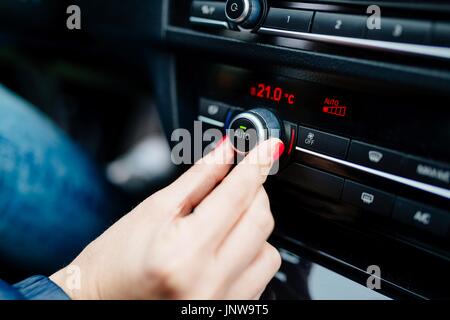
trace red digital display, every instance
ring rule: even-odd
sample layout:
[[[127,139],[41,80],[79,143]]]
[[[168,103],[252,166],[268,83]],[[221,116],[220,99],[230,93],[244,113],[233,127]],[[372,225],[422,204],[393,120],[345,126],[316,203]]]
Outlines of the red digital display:
[[[274,86],[264,83],[260,83],[250,88],[250,95],[262,99],[272,101],[278,103],[284,103],[290,105],[294,105],[296,102],[296,95],[278,86]]]
[[[325,98],[323,109],[322,108],[323,113],[324,113],[340,117],[345,117],[347,113],[347,106],[341,104],[341,103],[338,99],[328,98],[329,97]]]

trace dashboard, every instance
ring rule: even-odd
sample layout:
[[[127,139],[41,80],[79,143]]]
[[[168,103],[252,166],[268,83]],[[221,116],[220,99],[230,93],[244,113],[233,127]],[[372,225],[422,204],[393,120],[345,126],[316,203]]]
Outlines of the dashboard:
[[[391,1],[372,3],[361,1],[231,1],[187,1],[185,9],[173,8],[167,35],[174,43],[191,41],[195,49],[208,51],[201,63],[182,57],[178,79],[181,84],[192,83],[194,117],[210,126],[225,130],[233,126],[237,118],[246,118],[245,128],[253,125],[247,115],[261,116],[252,123],[257,129],[259,121],[267,124],[272,121],[265,111],[276,115],[287,150],[281,170],[268,184],[277,224],[276,238],[302,252],[344,269],[356,279],[363,276],[369,266],[379,265],[388,297],[449,297],[443,280],[448,267],[450,188],[449,143],[450,139],[449,86],[450,49],[448,15],[449,6],[444,3]],[[377,10],[381,10],[381,29],[375,27]]]
[[[330,283],[345,287],[346,280],[359,288],[351,298],[436,299],[450,298],[449,282],[450,248],[450,1],[406,1],[320,0],[298,1],[254,0],[203,1],[197,0],[157,1],[129,1],[125,14],[109,9],[122,6],[100,1],[94,3],[87,1],[73,1],[86,13],[86,25],[78,36],[61,37],[53,26],[64,19],[64,2],[38,1],[34,5],[46,14],[45,24],[38,21],[39,29],[51,46],[54,40],[80,51],[79,43],[97,48],[101,54],[124,55],[138,47],[152,84],[159,113],[169,140],[174,129],[183,128],[194,131],[194,121],[201,121],[204,130],[214,128],[225,132],[236,124],[261,128],[275,127],[287,146],[280,172],[268,180],[267,186],[277,227],[272,240],[281,250],[284,261],[282,269],[268,289],[267,298],[314,298],[313,289],[305,284],[310,277],[330,277]],[[366,287],[374,265],[380,273],[381,289],[373,291]],[[0,12],[6,13],[23,5],[21,1],[1,1]],[[30,43],[26,36],[26,26],[17,26],[17,34],[24,34],[19,43]]]

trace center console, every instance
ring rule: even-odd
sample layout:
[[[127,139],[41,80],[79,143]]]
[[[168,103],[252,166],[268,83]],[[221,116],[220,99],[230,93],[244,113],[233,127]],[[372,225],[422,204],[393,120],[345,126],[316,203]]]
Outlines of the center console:
[[[279,173],[266,184],[277,226],[273,241],[284,252],[285,264],[273,285],[279,291],[288,292],[298,278],[298,270],[302,270],[300,260],[318,264],[365,287],[371,265],[380,268],[381,294],[391,298],[449,298],[450,291],[447,287],[450,249],[450,4],[443,1],[408,2],[404,1],[284,1],[266,0],[191,1],[185,0],[169,6],[169,19],[165,36],[174,50],[175,69],[173,75],[180,110],[175,113],[179,126],[191,128],[193,120],[202,121],[204,129],[216,128],[225,132],[231,128],[279,128],[286,147]],[[289,275],[290,263],[297,261],[294,274]],[[378,13],[381,13],[381,28],[376,28]],[[301,274],[307,278],[310,271]]]

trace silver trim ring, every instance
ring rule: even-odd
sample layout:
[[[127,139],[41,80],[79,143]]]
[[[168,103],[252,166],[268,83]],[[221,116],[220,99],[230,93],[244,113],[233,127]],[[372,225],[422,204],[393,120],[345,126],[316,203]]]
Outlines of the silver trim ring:
[[[228,131],[233,126],[234,122],[241,119],[245,119],[253,123],[255,126],[257,134],[258,141],[257,142],[259,143],[265,140],[266,140],[267,135],[266,134],[266,130],[263,123],[261,119],[255,115],[249,112],[245,112],[240,114],[233,118],[233,119],[226,130]],[[240,154],[244,154],[243,152],[239,150],[232,144],[235,151]]]
[[[225,8],[225,14],[228,20],[235,23],[240,23],[246,20],[249,15],[250,11],[250,0],[243,0],[244,5],[244,9],[241,15],[237,18],[236,19],[230,18],[227,12],[226,8],[228,4],[228,0],[226,5]]]

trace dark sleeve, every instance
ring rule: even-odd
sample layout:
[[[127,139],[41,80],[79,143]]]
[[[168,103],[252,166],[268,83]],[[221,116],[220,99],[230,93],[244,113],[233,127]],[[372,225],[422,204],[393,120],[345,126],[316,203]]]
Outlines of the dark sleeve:
[[[64,291],[48,278],[44,276],[33,276],[18,283],[11,286],[0,280],[0,300],[68,300],[70,299]]]

